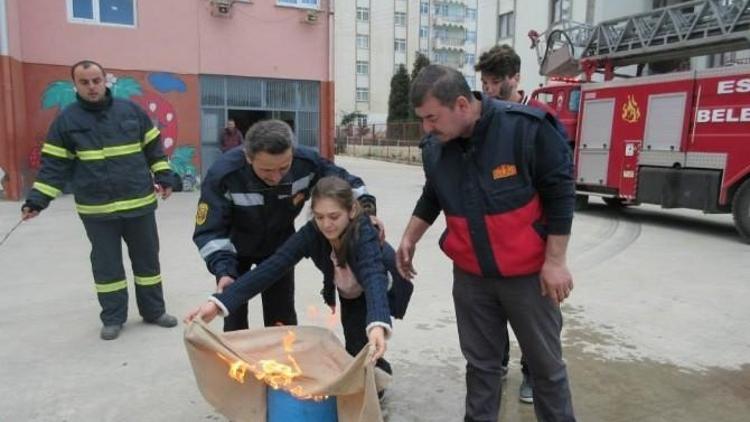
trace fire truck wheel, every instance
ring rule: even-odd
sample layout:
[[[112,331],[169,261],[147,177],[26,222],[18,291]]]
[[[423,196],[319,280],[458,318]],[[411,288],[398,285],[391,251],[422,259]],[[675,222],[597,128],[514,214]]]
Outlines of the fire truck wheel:
[[[578,211],[586,209],[588,206],[588,195],[583,195],[577,194],[575,198],[575,210]]]
[[[622,208],[625,206],[624,201],[622,198],[612,197],[604,197],[602,198],[606,205],[613,208]]]
[[[746,243],[750,243],[750,178],[742,184],[736,193],[732,203],[732,210],[736,229]]]

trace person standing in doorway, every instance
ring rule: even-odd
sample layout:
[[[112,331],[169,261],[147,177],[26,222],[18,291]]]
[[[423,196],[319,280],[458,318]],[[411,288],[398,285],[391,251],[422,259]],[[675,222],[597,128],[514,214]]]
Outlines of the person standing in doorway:
[[[76,102],[65,108],[52,123],[42,150],[42,166],[22,209],[22,218],[26,220],[38,216],[71,180],[77,209],[92,247],[90,256],[97,295],[102,309],[100,316],[103,326],[99,336],[105,340],[112,340],[118,337],[127,319],[128,305],[127,281],[122,261],[122,239],[127,245],[134,275],[137,304],[144,322],[164,327],[176,327],[177,319],[165,312],[159,258],[159,242],[155,216],[158,195],[165,199],[171,195],[175,178],[162,149],[159,129],[154,126],[146,113],[136,103],[114,97],[105,84],[105,73],[102,65],[86,59],[71,66],[71,73],[77,93]]]
[[[236,123],[234,119],[230,118],[227,121],[226,126],[221,135],[220,148],[223,153],[229,150],[242,144],[243,136],[241,131],[236,127]]]

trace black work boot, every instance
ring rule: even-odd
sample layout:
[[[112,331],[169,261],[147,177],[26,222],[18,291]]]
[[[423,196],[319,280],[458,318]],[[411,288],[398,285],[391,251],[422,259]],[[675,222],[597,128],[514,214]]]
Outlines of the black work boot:
[[[146,323],[158,325],[158,326],[168,328],[176,326],[178,322],[177,318],[166,313],[165,313],[155,319],[143,319]]]
[[[104,340],[113,340],[117,338],[119,334],[122,329],[122,325],[104,325],[100,332],[100,338]]]

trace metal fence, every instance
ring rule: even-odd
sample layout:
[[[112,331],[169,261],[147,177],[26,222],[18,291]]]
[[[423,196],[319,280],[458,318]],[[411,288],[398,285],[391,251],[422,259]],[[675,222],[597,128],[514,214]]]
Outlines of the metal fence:
[[[398,162],[417,163],[421,162],[421,153],[418,145],[424,135],[420,122],[400,122],[359,126],[355,124],[344,126],[337,126],[336,131],[336,154],[348,155],[380,159]]]

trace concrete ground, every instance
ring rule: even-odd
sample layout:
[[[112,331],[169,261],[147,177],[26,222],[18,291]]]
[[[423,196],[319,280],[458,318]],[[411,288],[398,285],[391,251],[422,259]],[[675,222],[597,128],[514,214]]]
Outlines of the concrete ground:
[[[691,211],[666,211],[647,206],[615,211],[594,200],[589,209],[576,215],[569,258],[577,288],[563,307],[565,319],[563,338],[578,420],[587,421],[746,421],[750,412],[750,316],[746,300],[750,292],[750,246],[740,243],[728,216],[707,216]],[[131,296],[130,318],[119,339],[107,343],[98,338],[100,324],[88,259],[89,245],[69,195],[59,199],[38,218],[22,225],[0,249],[0,310],[0,421],[193,421],[222,420],[199,394],[182,342],[182,328],[166,329],[142,324]],[[405,321],[396,321],[388,355],[396,373],[384,404],[388,421],[459,421],[463,416],[464,361],[459,351],[451,295],[450,264],[435,245],[444,225],[441,218],[418,246],[416,260],[418,275],[414,297]],[[158,215],[162,247],[161,255],[168,310],[180,317],[207,297],[214,285],[191,240],[197,193],[181,193],[160,204]],[[387,226],[387,238],[396,245],[424,181],[419,167],[341,157],[336,161],[364,178],[379,201],[379,214]],[[302,324],[328,325],[319,296],[320,277],[310,262],[303,262],[297,269],[297,305]],[[502,421],[534,421],[533,407],[517,402],[520,379],[517,345],[512,346],[512,367],[503,394]],[[20,203],[0,202],[0,239],[18,220]],[[252,325],[260,326],[259,300],[251,306]],[[220,331],[219,320],[211,324]]]

